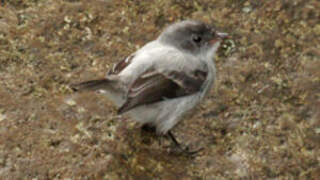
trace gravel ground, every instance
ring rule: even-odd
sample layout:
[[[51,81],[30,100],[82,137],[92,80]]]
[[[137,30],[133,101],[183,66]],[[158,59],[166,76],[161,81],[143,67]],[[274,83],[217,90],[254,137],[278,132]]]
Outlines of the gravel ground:
[[[320,174],[320,2],[316,0],[197,0],[193,1],[171,0],[133,1],[117,0],[8,0],[0,2],[0,179],[140,179],[196,179],[200,180],[223,179],[318,179]],[[114,106],[101,95],[94,93],[74,93],[70,88],[70,84],[86,80],[103,77],[109,66],[126,56],[156,37],[166,25],[184,19],[196,19],[215,24],[217,28],[230,33],[231,37],[219,51],[216,61],[218,74],[216,86],[205,102],[198,107],[195,114],[181,122],[173,130],[178,140],[191,147],[205,147],[194,157],[169,152],[171,143],[168,139],[155,136],[151,133],[142,133],[138,125],[125,116],[118,116]]]

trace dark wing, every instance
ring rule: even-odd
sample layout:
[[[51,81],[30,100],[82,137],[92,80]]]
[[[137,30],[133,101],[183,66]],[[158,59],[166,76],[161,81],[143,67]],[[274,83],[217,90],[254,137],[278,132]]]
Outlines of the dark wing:
[[[137,79],[134,82],[130,87],[128,92],[126,101],[118,111],[118,113],[123,113],[128,111],[135,107],[142,105],[154,103],[167,99],[176,98],[189,95],[195,93],[199,91],[207,76],[207,72],[198,70],[195,71],[190,74],[185,73],[176,71],[164,72],[160,73],[153,69],[148,71],[143,74]]]

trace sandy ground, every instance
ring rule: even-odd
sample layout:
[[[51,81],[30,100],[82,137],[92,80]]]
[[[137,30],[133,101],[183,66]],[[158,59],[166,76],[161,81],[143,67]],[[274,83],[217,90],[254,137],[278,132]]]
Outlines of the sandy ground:
[[[320,178],[320,1],[316,0],[270,0],[266,1],[244,0],[199,0],[193,1],[171,0],[135,1],[95,0],[87,1],[71,0],[5,0],[0,3],[0,179],[180,179],[315,179]],[[218,74],[217,83],[210,96],[198,108],[193,117],[189,117],[176,126],[173,131],[178,140],[191,147],[204,147],[203,151],[192,157],[169,152],[171,143],[168,139],[157,137],[151,133],[143,133],[138,126],[127,117],[118,116],[113,105],[101,95],[94,93],[74,93],[70,88],[70,84],[86,80],[103,77],[111,64],[126,56],[157,36],[169,24],[183,19],[196,19],[214,24],[217,28],[230,33],[231,37],[219,51],[216,61]]]

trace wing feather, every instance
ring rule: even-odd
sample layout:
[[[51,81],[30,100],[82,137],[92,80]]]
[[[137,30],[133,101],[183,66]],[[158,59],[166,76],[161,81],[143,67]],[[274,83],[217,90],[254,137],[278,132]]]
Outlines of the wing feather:
[[[167,99],[178,98],[184,96],[190,95],[197,92],[201,89],[202,85],[206,79],[207,75],[207,71],[196,70],[189,74],[183,73],[185,72],[171,71],[158,72],[154,69],[150,69],[144,73],[138,78],[133,82],[129,89],[125,103],[119,108],[118,113],[123,113],[128,111],[137,106],[149,104],[159,102]]]

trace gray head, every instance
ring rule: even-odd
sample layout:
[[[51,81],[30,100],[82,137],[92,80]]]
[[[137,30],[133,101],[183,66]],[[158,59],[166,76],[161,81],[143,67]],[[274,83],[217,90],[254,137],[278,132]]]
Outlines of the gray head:
[[[202,22],[198,21],[190,20],[185,20],[187,21],[182,21],[171,25],[163,31],[159,37],[159,40],[163,43],[174,46],[178,48],[194,54],[201,53],[206,53],[214,47],[214,52],[218,47],[221,40],[228,36],[227,34],[218,32],[213,28]]]

